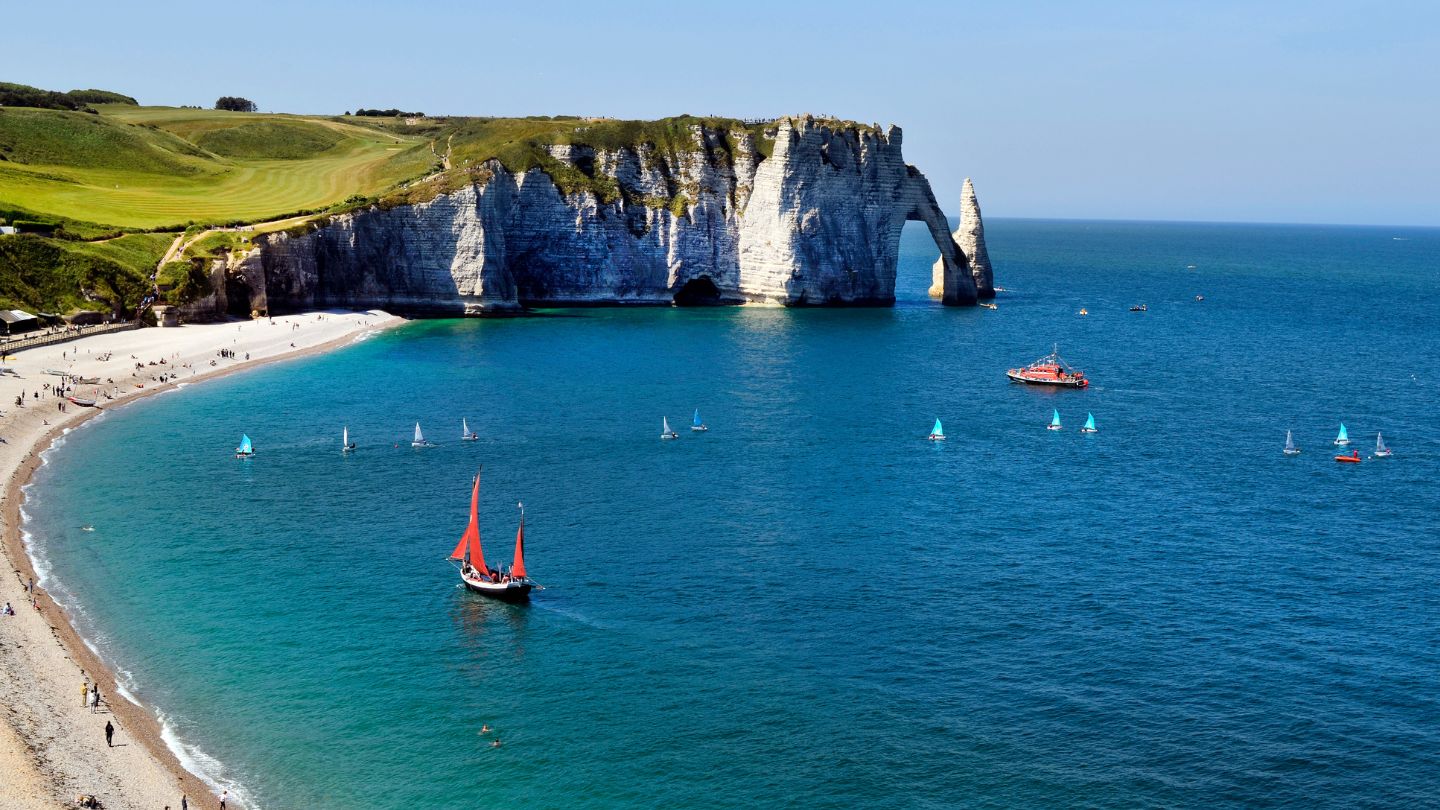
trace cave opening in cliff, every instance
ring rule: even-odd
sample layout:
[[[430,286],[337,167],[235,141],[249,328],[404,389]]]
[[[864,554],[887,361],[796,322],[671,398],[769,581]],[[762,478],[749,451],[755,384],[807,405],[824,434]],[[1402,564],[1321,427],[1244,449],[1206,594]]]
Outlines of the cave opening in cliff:
[[[721,292],[712,280],[706,277],[700,277],[689,281],[680,288],[674,295],[674,303],[678,306],[713,306],[721,304]]]
[[[225,282],[226,314],[241,317],[250,317],[252,313],[251,304],[251,289],[243,277],[226,275]]]

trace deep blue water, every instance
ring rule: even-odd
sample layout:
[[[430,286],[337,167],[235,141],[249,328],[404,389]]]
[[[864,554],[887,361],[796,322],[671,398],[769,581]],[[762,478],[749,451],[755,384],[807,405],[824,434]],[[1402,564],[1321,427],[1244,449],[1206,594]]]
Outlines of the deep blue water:
[[[269,807],[1226,807],[1411,807],[1440,804],[1440,424],[1440,230],[998,221],[988,231],[1002,293],[998,311],[941,308],[923,299],[933,253],[921,231],[907,231],[898,307],[849,311],[755,309],[558,311],[528,319],[419,322],[336,353],[190,387],[112,412],[53,451],[31,490],[31,530],[84,629],[215,772]],[[459,589],[445,558],[465,525],[470,475],[483,463],[482,526],[490,559],[509,557],[520,499],[525,501],[529,571],[548,587],[527,608],[488,603]],[[1047,392],[1006,383],[1004,370],[1043,355],[1054,343],[1095,381],[1088,391]],[[1382,429],[1396,458],[1336,465],[1329,442],[1342,420],[1365,452]],[[417,418],[440,447],[416,452],[406,442]],[[229,453],[245,430],[261,455],[240,463]],[[341,424],[362,447],[350,458],[337,452]],[[712,428],[702,436],[683,429],[696,406]],[[937,446],[923,438],[938,415],[951,439]],[[657,440],[662,414],[683,431],[679,441]],[[1296,459],[1279,453],[1287,427],[1305,451]],[[492,751],[480,725],[496,726],[505,746]],[[457,441],[462,415],[483,440]],[[1102,432],[1077,433],[1088,410]],[[1054,406],[1067,429],[1044,430]]]

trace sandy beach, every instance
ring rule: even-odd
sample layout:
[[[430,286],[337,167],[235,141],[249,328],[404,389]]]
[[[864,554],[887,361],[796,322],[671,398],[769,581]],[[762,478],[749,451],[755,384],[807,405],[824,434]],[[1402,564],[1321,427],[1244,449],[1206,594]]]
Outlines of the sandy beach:
[[[172,328],[152,328],[94,336],[20,352],[3,363],[0,386],[0,475],[6,480],[0,513],[5,571],[0,578],[0,605],[8,601],[16,613],[0,618],[0,809],[71,807],[79,794],[95,795],[106,808],[179,808],[182,794],[187,794],[190,808],[218,808],[218,791],[188,772],[164,743],[154,709],[129,702],[117,691],[114,677],[72,629],[63,610],[46,595],[43,581],[36,582],[34,607],[28,587],[35,575],[23,545],[19,522],[21,489],[40,462],[40,454],[58,435],[105,410],[186,383],[343,346],[365,333],[403,322],[383,312],[342,312],[338,311]],[[66,402],[52,391],[63,379],[50,371],[61,371],[100,381],[76,386],[72,396],[98,400],[98,409]],[[103,702],[98,712],[82,706],[80,691],[85,682],[98,683]],[[115,726],[114,747],[106,746],[105,723]]]

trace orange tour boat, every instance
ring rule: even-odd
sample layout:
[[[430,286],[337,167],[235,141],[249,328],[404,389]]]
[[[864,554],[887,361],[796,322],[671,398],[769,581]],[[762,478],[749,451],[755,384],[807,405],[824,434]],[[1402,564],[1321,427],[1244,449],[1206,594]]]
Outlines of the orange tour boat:
[[[1042,385],[1058,387],[1087,388],[1089,382],[1082,371],[1075,370],[1059,357],[1057,344],[1050,355],[1041,358],[1022,368],[1010,369],[1006,374],[1011,381],[1035,385]]]

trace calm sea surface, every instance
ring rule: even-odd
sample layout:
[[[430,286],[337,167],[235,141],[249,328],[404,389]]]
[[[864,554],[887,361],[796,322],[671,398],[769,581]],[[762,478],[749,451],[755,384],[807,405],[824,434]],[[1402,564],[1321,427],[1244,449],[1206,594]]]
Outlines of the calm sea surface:
[[[52,586],[140,698],[159,709],[195,764],[269,808],[964,807],[1416,807],[1440,801],[1440,230],[997,221],[988,230],[1002,292],[998,311],[941,308],[924,299],[933,252],[922,231],[907,230],[896,308],[841,311],[762,309],[552,311],[527,319],[419,322],[336,353],[191,387],[109,413],[55,449],[30,491],[29,527]],[[459,589],[446,557],[465,526],[470,478],[483,463],[482,523],[488,558],[508,558],[523,499],[530,573],[547,586],[527,608],[491,603]],[[1053,344],[1095,380],[1091,390],[1048,392],[1007,383],[1003,371],[1046,354]],[[1382,430],[1396,457],[1340,466],[1329,443],[1342,420],[1366,456]],[[440,447],[417,452],[407,445],[415,420]],[[230,454],[244,430],[260,453],[245,463]],[[941,445],[923,439],[937,416],[951,438]],[[1295,459],[1279,453],[1288,428],[1305,452]],[[662,415],[683,432],[678,441],[658,441]],[[712,430],[684,430],[697,406]],[[339,454],[344,424],[361,449]],[[481,724],[496,728],[505,745],[491,750]],[[482,440],[458,441],[463,416]],[[1091,411],[1101,432],[1076,431]],[[1044,430],[1055,407],[1066,429]]]

